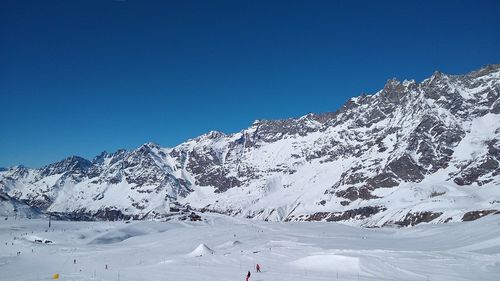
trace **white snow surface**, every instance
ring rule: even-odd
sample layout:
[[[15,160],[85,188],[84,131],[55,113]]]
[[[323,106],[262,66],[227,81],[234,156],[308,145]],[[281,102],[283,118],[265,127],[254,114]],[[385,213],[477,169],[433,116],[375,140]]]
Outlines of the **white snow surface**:
[[[199,246],[190,253],[189,252],[188,256],[193,257],[200,257],[214,254],[214,251],[204,244],[200,244]]]
[[[49,230],[45,219],[0,220],[0,280],[51,280],[53,274],[59,273],[61,280],[135,281],[140,280],[186,280],[225,281],[244,280],[248,270],[252,272],[251,280],[275,281],[332,280],[389,280],[412,281],[430,280],[449,281],[474,280],[490,281],[497,280],[500,275],[500,216],[494,215],[471,222],[419,225],[412,228],[360,228],[335,223],[315,222],[294,222],[288,223],[256,221],[211,214],[206,214],[203,222],[156,221],[108,222],[80,222],[52,221],[52,226]],[[256,263],[261,265],[262,273],[254,272]],[[35,240],[54,242],[49,244],[41,243]],[[212,251],[207,245],[214,247]]]

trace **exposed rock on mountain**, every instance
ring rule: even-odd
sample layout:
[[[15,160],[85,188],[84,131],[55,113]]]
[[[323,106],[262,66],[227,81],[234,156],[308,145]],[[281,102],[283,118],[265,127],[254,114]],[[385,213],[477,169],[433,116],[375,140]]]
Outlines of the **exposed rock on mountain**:
[[[399,225],[408,226],[423,222],[435,223],[476,219],[500,210],[500,65],[491,65],[465,75],[448,75],[438,72],[422,82],[389,80],[382,90],[372,95],[363,95],[349,100],[335,113],[309,114],[299,118],[282,120],[259,120],[243,131],[229,135],[219,132],[211,132],[171,148],[163,148],[153,143],[147,143],[132,151],[104,152],[90,161],[74,156],[39,169],[30,169],[20,166],[0,171],[0,191],[31,206],[60,214],[109,219],[162,217],[168,215],[171,202],[202,210],[266,220],[315,220],[336,221],[367,226]]]

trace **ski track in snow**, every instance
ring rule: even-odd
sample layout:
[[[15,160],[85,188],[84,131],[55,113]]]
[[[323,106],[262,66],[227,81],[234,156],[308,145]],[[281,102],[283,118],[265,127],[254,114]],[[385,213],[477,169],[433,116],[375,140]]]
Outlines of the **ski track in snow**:
[[[0,281],[50,280],[53,274],[60,273],[60,280],[121,280],[212,280],[223,281],[244,280],[248,269],[252,272],[251,280],[269,281],[274,280],[409,280],[451,280],[497,280],[500,275],[500,216],[492,215],[473,222],[454,223],[435,225],[423,224],[410,228],[358,228],[334,223],[312,222],[283,223],[248,220],[205,213],[203,222],[156,221],[110,222],[80,222],[52,221],[52,228],[47,230],[47,221],[39,219],[5,220],[0,217]],[[262,265],[262,273],[255,273],[255,263]],[[34,240],[53,241],[50,245]]]

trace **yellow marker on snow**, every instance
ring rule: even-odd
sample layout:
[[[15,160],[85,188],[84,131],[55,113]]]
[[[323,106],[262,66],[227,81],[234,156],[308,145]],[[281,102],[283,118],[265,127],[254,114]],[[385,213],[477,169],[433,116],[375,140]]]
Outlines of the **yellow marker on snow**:
[[[53,275],[53,279],[55,280],[59,279],[59,274],[57,273]]]

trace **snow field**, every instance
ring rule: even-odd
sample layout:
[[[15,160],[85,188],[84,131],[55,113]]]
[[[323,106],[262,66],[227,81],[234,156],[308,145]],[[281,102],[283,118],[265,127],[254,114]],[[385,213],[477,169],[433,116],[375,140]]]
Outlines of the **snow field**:
[[[60,273],[60,280],[121,280],[206,280],[223,281],[244,280],[247,270],[252,272],[251,280],[302,280],[415,280],[497,280],[500,275],[500,216],[492,215],[473,222],[441,224],[437,225],[425,224],[410,228],[358,228],[334,223],[308,222],[287,223],[255,221],[209,214],[204,214],[205,222],[157,222],[153,221],[115,222],[76,222],[52,221],[52,228],[47,229],[47,221],[40,219],[5,220],[0,217],[0,281],[50,280],[53,274]],[[262,265],[262,273],[255,273],[255,263]]]

